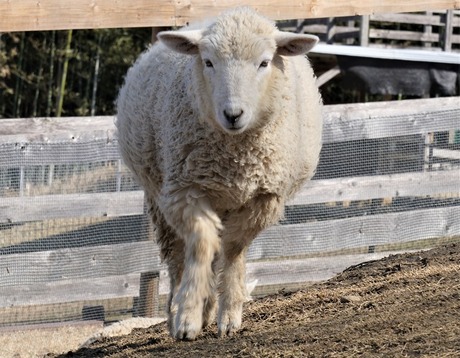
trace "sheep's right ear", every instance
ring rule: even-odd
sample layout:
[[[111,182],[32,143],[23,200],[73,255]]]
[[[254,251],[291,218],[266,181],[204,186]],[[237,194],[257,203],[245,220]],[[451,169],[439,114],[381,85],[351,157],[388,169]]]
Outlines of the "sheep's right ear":
[[[164,31],[157,34],[158,39],[163,43],[169,48],[174,51],[184,54],[191,55],[198,54],[199,50],[198,47],[198,43],[202,37],[202,30],[186,30],[184,31]]]

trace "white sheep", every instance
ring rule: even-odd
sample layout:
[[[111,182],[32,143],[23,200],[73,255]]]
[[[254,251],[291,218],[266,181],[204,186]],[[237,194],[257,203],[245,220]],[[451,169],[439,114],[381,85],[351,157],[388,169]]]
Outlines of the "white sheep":
[[[283,213],[284,203],[314,174],[320,152],[322,127],[321,100],[309,62],[304,55],[319,41],[316,36],[280,32],[272,22],[246,7],[226,11],[202,28],[193,27],[158,33],[160,42],[143,54],[129,71],[118,99],[118,116],[119,144],[124,159],[144,189],[163,257],[168,265],[171,287],[168,309],[171,335],[177,339],[195,339],[203,327],[213,320],[216,303],[216,289],[219,294],[218,325],[219,335],[231,335],[241,327],[243,303],[246,299],[245,276],[245,256],[248,247],[259,232],[277,222]]]

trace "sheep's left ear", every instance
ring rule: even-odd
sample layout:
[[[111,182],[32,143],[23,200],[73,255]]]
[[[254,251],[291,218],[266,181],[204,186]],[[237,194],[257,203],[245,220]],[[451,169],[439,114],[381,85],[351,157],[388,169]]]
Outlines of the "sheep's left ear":
[[[319,38],[317,36],[305,34],[298,34],[286,32],[279,31],[275,36],[275,40],[277,45],[277,54],[285,56],[291,56],[302,55],[308,52],[319,42]]]
[[[202,30],[187,30],[183,31],[164,31],[157,34],[158,39],[168,47],[172,50],[183,54],[192,55],[199,53],[198,44],[202,37]]]

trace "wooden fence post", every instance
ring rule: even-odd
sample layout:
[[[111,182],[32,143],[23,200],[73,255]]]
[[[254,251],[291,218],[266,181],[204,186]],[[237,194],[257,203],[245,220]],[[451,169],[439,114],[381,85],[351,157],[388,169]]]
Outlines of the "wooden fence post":
[[[366,16],[361,16],[360,36],[360,46],[368,46],[369,44],[369,32],[370,16],[368,15],[364,15]]]
[[[155,317],[159,315],[159,272],[147,272],[145,273],[141,273],[140,282],[140,287],[138,309],[138,316],[143,317]]]
[[[153,317],[158,316],[159,312],[159,271],[154,272],[142,272],[140,278],[139,299],[137,309],[138,316],[143,317]],[[149,215],[148,212],[146,203],[144,201],[144,212],[142,229],[148,233],[148,241],[155,241],[155,234],[153,228],[153,224]]]
[[[445,24],[445,30],[444,37],[443,50],[446,51],[451,51],[452,49],[452,43],[453,23],[453,11],[449,9],[446,13]]]

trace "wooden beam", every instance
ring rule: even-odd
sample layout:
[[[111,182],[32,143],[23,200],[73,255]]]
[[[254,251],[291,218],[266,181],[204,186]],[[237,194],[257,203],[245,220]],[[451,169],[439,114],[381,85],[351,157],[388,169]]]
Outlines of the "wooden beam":
[[[353,248],[400,243],[434,238],[453,237],[460,235],[460,206],[429,209],[425,209],[385,214],[371,215],[333,220],[311,222],[299,224],[273,226],[262,233],[254,240],[248,252],[248,260],[273,259],[283,257],[311,255],[315,253],[336,251]]]
[[[395,174],[391,175],[368,176],[319,180],[313,180],[308,182],[294,198],[288,201],[287,205],[306,205],[318,203],[322,203],[342,201],[355,201],[381,198],[414,197],[434,196],[434,195],[450,193],[460,193],[460,170],[457,170]],[[460,151],[448,151],[445,156],[450,155],[450,159],[457,159],[460,155]]]
[[[444,32],[443,37],[443,50],[446,51],[451,51],[452,47],[453,37],[453,31],[454,23],[453,25],[454,20],[453,11],[449,10],[451,11],[447,11],[446,15],[446,19]]]
[[[331,80],[335,77],[341,72],[339,67],[337,66],[335,66],[318,77],[316,83],[318,87],[320,87],[326,83]]]
[[[127,191],[125,192],[91,193],[65,194],[59,194],[39,196],[3,197],[0,206],[0,223],[13,223],[56,219],[86,217],[115,217],[131,215],[143,215],[143,203],[144,195],[143,191]]]
[[[287,225],[280,225],[272,227],[258,236],[251,246],[247,256],[250,261],[302,256],[353,248],[400,243],[439,237],[451,237],[460,235],[460,207],[445,207],[396,213],[373,215],[343,219]],[[145,272],[158,272],[165,269],[165,265],[161,263],[159,248],[154,241],[144,241],[122,244],[69,248],[37,252],[3,255],[0,264],[0,286],[5,288],[15,286],[19,282],[23,285],[34,285],[59,281],[91,279],[112,276],[121,276]]]
[[[455,169],[447,171],[410,173],[387,175],[317,180],[309,181],[294,198],[289,201],[286,205],[308,205],[318,203],[364,200],[391,197],[405,197],[430,196],[449,193],[458,193],[460,189],[459,179],[460,171]],[[144,214],[143,209],[144,192],[140,191],[135,191],[104,193],[66,194],[26,197],[28,196],[3,198],[0,207],[0,223],[13,223],[56,219],[84,217],[114,217]],[[460,159],[459,151],[436,150],[436,156],[456,160]]]
[[[460,114],[459,97],[445,97],[439,98],[332,105],[325,106],[323,111],[324,115],[324,132],[323,139],[324,143],[352,140],[398,136],[402,135],[419,134],[436,131],[447,131],[451,129],[460,129],[458,118]],[[87,161],[87,152],[84,158],[77,156],[78,147],[89,145],[87,141],[99,141],[101,154],[109,160],[115,160],[119,159],[118,151],[115,145],[116,139],[116,130],[113,116],[103,116],[99,117],[81,117],[4,119],[0,120],[0,144],[12,143],[12,146],[0,145],[0,158],[5,158],[0,163],[0,167],[11,167],[11,163],[19,163],[23,165],[37,165],[44,164],[44,151],[51,151],[56,154],[47,153],[48,160],[60,160],[64,163],[81,162]],[[342,48],[353,48],[353,46],[342,46],[318,45],[317,53],[336,52]],[[15,143],[29,143],[23,148]],[[43,146],[43,143],[53,143],[53,146]],[[30,143],[39,143],[35,148]],[[436,117],[436,113],[441,113],[440,118]],[[379,49],[372,48],[371,52]],[[61,143],[59,147],[55,142]],[[435,55],[441,56],[440,52]],[[65,156],[65,151],[69,151]]]
[[[4,290],[0,296],[0,307],[10,307],[52,304],[80,301],[100,300],[113,299],[125,297],[135,297],[139,295],[139,274],[133,274],[122,276],[114,276],[99,278],[65,280],[54,282],[44,282],[37,284],[23,285],[19,283],[11,286]]]
[[[392,255],[409,252],[405,250],[403,251],[392,251],[373,253],[344,255],[322,256],[297,259],[293,258],[264,261],[248,262],[246,265],[247,283],[257,279],[256,287],[271,286],[280,286],[277,290],[284,286],[289,287],[295,284],[302,284],[307,285],[313,283],[327,280],[353,265],[375,260]],[[159,295],[168,295],[170,288],[169,276],[167,271],[162,271],[159,290]]]
[[[7,255],[2,255],[0,263],[0,287],[6,290],[10,287],[20,284],[25,285],[34,285],[60,281],[90,279],[113,276],[122,276],[144,272],[158,272],[166,267],[161,262],[159,249],[156,243],[152,241],[142,241],[129,243],[71,248]]]
[[[41,142],[43,143],[68,141],[70,143],[83,142],[99,140],[112,141],[116,130],[114,124],[115,116],[95,116],[93,117],[62,117],[58,118],[54,117],[24,118],[17,118],[11,119],[5,118],[0,120],[0,144],[5,143]]]
[[[99,278],[66,280],[45,283],[25,285],[14,285],[5,290],[0,297],[0,307],[6,307],[10,308],[24,306],[52,304],[61,304],[69,302],[113,299],[125,297],[138,297],[140,288],[139,273],[123,276],[114,276]],[[271,285],[288,285],[298,283],[309,283],[327,280],[352,265],[382,258],[392,254],[402,253],[402,251],[391,251],[367,254],[356,254],[327,256],[297,259],[293,258],[266,261],[248,262],[246,267],[247,275],[247,281],[257,280],[257,287]],[[170,288],[170,282],[167,270],[161,270],[161,279],[157,275],[154,299],[149,295],[153,309],[142,316],[149,316],[148,313],[158,316],[158,299],[160,295],[168,295]]]
[[[395,60],[417,62],[438,63],[460,65],[460,54],[452,52],[437,52],[424,50],[389,48],[363,47],[368,45],[357,46],[337,45],[317,44],[310,52],[325,55],[330,55],[356,57],[371,58],[386,60]],[[422,33],[400,31],[405,34],[405,38],[415,41],[419,41],[424,34]],[[391,33],[396,33],[399,31],[387,30],[372,30],[371,32],[385,31],[387,35]],[[439,34],[432,34],[431,41],[439,41]],[[381,38],[386,37],[382,34]]]
[[[261,262],[248,262],[246,267],[247,277],[247,281],[257,280],[257,287],[264,286],[298,284],[304,283],[305,284],[321,281],[325,281],[344,271],[348,267],[370,261],[377,260],[392,255],[408,252],[406,249],[405,251],[397,251],[347,255],[343,255],[285,260],[276,260]]]
[[[67,1],[57,0],[24,0],[18,1],[0,0],[0,32],[21,31],[33,31],[75,29],[168,26],[178,26],[207,17],[215,15],[228,8],[240,5],[242,1],[230,0],[221,2],[206,0],[132,0],[128,2],[108,0],[96,0],[92,1],[80,0]],[[244,4],[251,6],[272,19],[295,19],[363,15],[382,13],[459,9],[460,4],[459,0],[433,0],[429,1],[415,0],[403,2],[396,0],[385,0],[368,2],[357,0],[337,0],[333,2],[326,0],[313,0],[298,2],[250,0]]]
[[[370,20],[369,15],[363,15],[365,16],[361,16],[360,36],[360,46],[367,47],[369,44],[369,32]]]
[[[417,134],[425,134],[430,132],[445,131],[452,129],[459,129],[460,123],[458,119],[460,114],[459,97],[446,97],[434,99],[412,100],[336,105],[325,106],[324,111],[323,142],[327,143],[366,139],[372,139]]]

